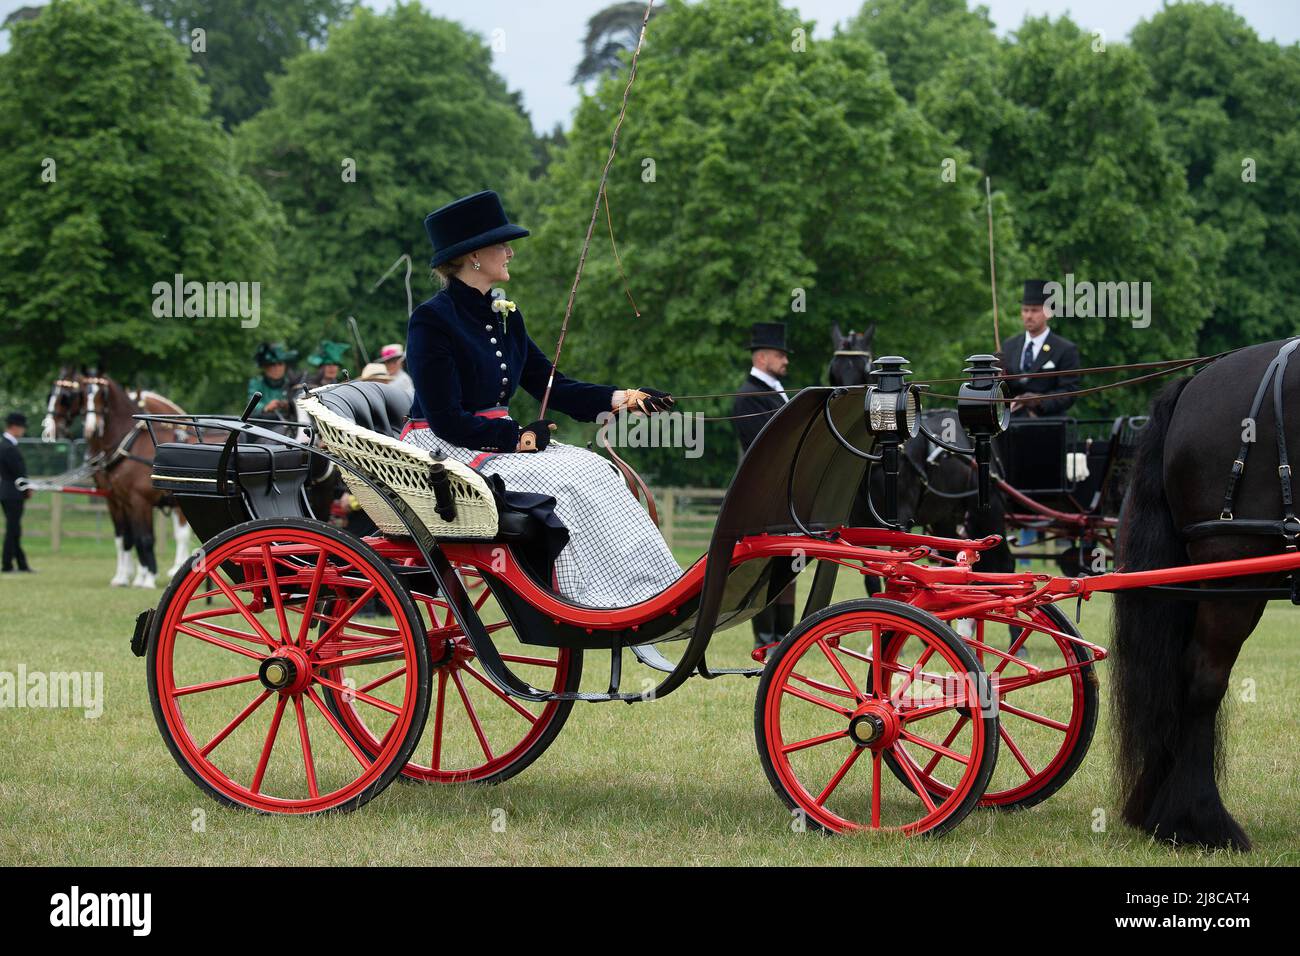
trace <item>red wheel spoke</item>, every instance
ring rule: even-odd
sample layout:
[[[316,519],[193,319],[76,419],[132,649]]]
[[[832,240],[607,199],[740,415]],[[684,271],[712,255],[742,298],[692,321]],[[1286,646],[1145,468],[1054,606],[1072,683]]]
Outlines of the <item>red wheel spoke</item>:
[[[1035,777],[1036,773],[1019,748],[1012,739],[1005,726],[999,723],[999,733],[1001,737],[1013,754],[1030,781]]]
[[[882,751],[873,752],[872,766],[871,827],[878,830],[881,825],[881,795]]]
[[[435,724],[433,746],[431,761],[431,768],[435,770],[440,769],[442,739],[447,672],[446,668],[439,668],[438,673],[438,687],[435,718]]]
[[[461,679],[458,671],[453,670],[451,675],[467,713],[484,754],[490,762],[494,757],[474,709]]]
[[[324,704],[312,688],[308,687],[305,692],[339,737],[357,760],[364,770],[369,770],[372,764],[349,734],[342,727],[335,716]]]
[[[1068,732],[1069,726],[1062,722],[1010,705],[1004,700],[1000,700],[998,705],[1000,710],[1055,729],[1062,732]]]
[[[902,699],[902,695],[913,683],[925,664],[934,653],[934,647],[929,644],[913,666],[908,672],[906,678],[897,689],[891,692],[891,696],[895,699]]]
[[[937,807],[927,788],[923,785],[914,768],[913,761],[899,740],[892,748],[898,756],[897,763],[901,766],[909,780],[915,792],[920,798],[929,812],[933,813]]]
[[[357,651],[353,653],[340,653],[333,657],[316,659],[315,663],[318,668],[329,669],[339,666],[353,665],[404,653],[404,644],[396,641],[383,643],[365,650]]]
[[[209,753],[224,740],[238,727],[273,693],[269,689],[264,691],[248,705],[243,711],[200,750],[200,755],[206,758]]]
[[[194,693],[206,691],[253,681],[258,679],[258,675],[255,673],[247,675],[202,683],[179,688],[172,692],[174,696],[182,696]]]
[[[218,569],[214,568],[208,572],[208,578],[213,581],[235,608],[253,628],[270,649],[275,649],[277,644],[256,617],[242,601],[231,587],[221,576]]]
[[[304,647],[313,617],[313,612],[317,602],[326,564],[326,552],[322,547],[318,553],[315,567],[309,587],[309,592],[294,643],[299,647]]]
[[[525,708],[517,701],[504,692],[486,677],[477,672],[471,665],[465,664],[464,669],[492,693],[508,705],[532,724],[536,723],[539,718]]]
[[[406,667],[404,666],[391,673],[370,682],[360,688],[360,692],[368,692],[406,673]]]
[[[275,567],[275,562],[271,555],[270,546],[264,543],[261,548],[266,564],[268,587],[280,629],[280,639],[282,643],[290,641],[289,629],[279,582],[278,574]]]
[[[313,679],[323,685],[346,695],[355,700],[361,701],[399,717],[402,712],[401,708],[388,702],[351,688],[346,685],[325,677],[318,672],[313,674]]]
[[[309,653],[317,654],[322,646],[338,637],[354,613],[373,596],[377,593],[377,587],[371,582],[365,588],[361,595],[351,603],[345,611],[338,616],[319,640],[310,646]]]
[[[228,641],[222,640],[218,637],[202,631],[196,631],[187,624],[177,624],[175,630],[199,639],[219,648],[224,648],[238,654],[243,654],[244,657],[250,657],[255,661],[263,661],[267,657],[247,648],[242,648],[237,644],[232,644]]]
[[[943,745],[935,743],[903,729],[900,736],[904,739],[964,765],[969,765],[970,758],[958,753]]]
[[[840,677],[856,701],[864,699],[863,695],[836,655],[827,644],[825,639],[817,640],[817,645]]]
[[[313,799],[319,797],[314,761],[306,718],[302,701],[302,694],[293,696],[301,746],[307,778],[309,794]]]
[[[209,620],[194,622],[188,626],[192,630],[186,630],[185,633],[193,633],[193,628],[203,628],[216,634],[250,643],[261,649],[265,649],[265,642],[255,635],[214,624]],[[182,629],[179,624],[177,629]]]
[[[264,744],[251,786],[251,792],[255,794],[259,793],[278,732],[287,701],[286,696],[280,695],[275,710]]]
[[[794,687],[787,683],[782,687],[782,692],[825,708],[845,717],[851,716],[853,712],[849,709],[825,700]]]
[[[961,730],[970,719],[967,715],[960,715],[953,727],[943,741],[943,747],[949,747]],[[922,771],[927,777],[932,773],[943,755],[936,752]]]
[[[855,700],[854,696],[849,691],[809,678],[793,672],[789,675],[791,680],[797,680],[809,686],[826,693]]]
[[[559,661],[518,655],[500,654],[502,660],[515,663],[535,665],[554,669],[559,666]]]
[[[840,730],[782,746],[780,751],[785,754],[830,742],[838,739],[847,738],[848,730]]]
[[[871,626],[871,634],[872,660],[876,662],[883,662],[884,658],[882,649],[881,628],[877,623]],[[872,667],[872,695],[878,699],[884,698],[883,681],[884,671],[882,667]]]
[[[845,760],[815,800],[816,806],[823,806],[837,787],[852,766],[861,755],[864,748],[854,746]]]

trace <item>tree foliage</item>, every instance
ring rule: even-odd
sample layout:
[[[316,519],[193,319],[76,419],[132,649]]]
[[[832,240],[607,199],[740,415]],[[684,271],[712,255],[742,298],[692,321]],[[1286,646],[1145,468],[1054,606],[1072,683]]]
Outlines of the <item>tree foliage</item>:
[[[924,368],[954,368],[974,341],[985,350],[990,331],[982,186],[961,152],[893,91],[882,56],[856,39],[813,42],[811,26],[775,0],[708,0],[692,5],[672,0],[651,24],[607,189],[613,228],[640,317],[633,316],[609,243],[605,210],[600,214],[561,363],[568,373],[623,386],[655,385],[686,394],[734,391],[749,368],[748,335],[755,321],[786,321],[795,358],[788,379],[797,385],[824,380],[832,324],[859,330],[876,320],[881,348],[928,359]],[[555,340],[626,79],[609,77],[579,108],[567,146],[551,166],[535,236],[519,249],[517,293],[533,334],[546,348]],[[657,459],[659,481],[724,481],[734,467],[737,448],[728,423],[708,426],[703,462],[683,462],[679,453]],[[688,411],[729,412],[729,400],[687,403]],[[954,181],[944,181],[944,159],[953,159]]]
[[[510,183],[525,178],[532,164],[532,131],[502,79],[490,68],[490,52],[482,39],[451,22],[433,17],[414,4],[399,4],[382,16],[361,7],[353,19],[333,31],[325,48],[304,53],[288,63],[285,76],[275,81],[271,105],[238,130],[244,166],[284,209],[288,227],[280,242],[281,281],[301,320],[304,348],[322,337],[346,338],[345,317],[355,314],[369,348],[404,338],[407,314],[400,276],[372,294],[372,286],[403,252],[414,257],[412,284],[417,302],[429,294],[428,263],[431,249],[421,223],[430,210],[462,195],[491,187],[510,197]]]
[[[191,53],[212,91],[212,107],[230,129],[254,114],[269,102],[271,76],[281,72],[284,62],[311,46],[322,44],[331,25],[343,19],[354,5],[354,0],[239,0],[140,0],[141,7],[165,23]],[[195,30],[203,31],[201,49],[195,49]]]
[[[917,69],[916,103],[927,118],[956,139],[1009,198],[1014,231],[1026,257],[1020,273],[999,272],[1005,282],[1017,284],[1030,276],[1061,281],[1151,283],[1150,326],[1135,328],[1132,318],[1057,316],[1052,327],[1080,345],[1084,365],[1116,364],[1196,354],[1199,330],[1209,314],[1220,246],[1213,233],[1196,225],[1183,171],[1171,153],[1150,95],[1153,81],[1140,55],[1127,45],[1101,42],[1068,19],[1027,18],[1012,39],[992,47],[975,39],[972,28],[986,20],[983,11],[964,13],[958,0],[945,4],[953,42],[981,52],[971,56],[946,55],[926,80],[927,67]],[[910,53],[910,45],[931,42],[913,26],[933,0],[875,0],[870,6],[882,9],[867,34],[901,63],[929,63],[934,52]],[[1128,393],[1106,393],[1080,406],[1094,411],[1137,410],[1143,397]]]
[[[1251,342],[1294,335],[1296,325],[1287,305],[1300,298],[1300,128],[1300,47],[1263,42],[1238,14],[1221,5],[1179,3],[1168,6],[1133,30],[1133,44],[1154,77],[1151,94],[1173,156],[1184,168],[1197,219],[1223,243],[1224,254],[1218,269],[1211,273],[1214,309],[1200,334],[1200,350],[1212,352]]]
[[[261,299],[263,329],[242,329],[240,318],[157,318],[153,311],[155,282],[171,282],[177,272],[196,282],[266,282],[274,251],[269,241],[276,215],[260,188],[237,170],[232,140],[207,113],[207,96],[180,47],[161,25],[124,0],[54,0],[36,19],[13,26],[11,50],[0,59],[0,307],[6,319],[6,345],[0,353],[0,376],[33,388],[48,384],[62,362],[96,363],[122,379],[136,382],[239,380],[241,355],[252,350],[249,337],[275,330],[278,319],[269,294]]]

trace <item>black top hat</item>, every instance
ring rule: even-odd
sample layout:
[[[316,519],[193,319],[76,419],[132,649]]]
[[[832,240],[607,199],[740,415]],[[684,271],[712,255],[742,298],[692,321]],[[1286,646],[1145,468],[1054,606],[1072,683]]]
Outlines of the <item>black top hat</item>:
[[[1048,280],[1036,279],[1025,280],[1021,303],[1028,305],[1043,305],[1047,300],[1048,296],[1044,289]]]
[[[28,423],[27,417],[22,412],[11,412],[6,417],[5,422],[6,426],[19,426],[26,427]]]
[[[786,327],[784,323],[776,322],[759,322],[752,325],[750,351],[765,348],[775,349],[791,354],[786,345]]]
[[[509,222],[497,192],[487,190],[463,197],[439,208],[425,217],[424,226],[436,253],[431,260],[431,266],[436,266],[459,256],[490,245],[530,235],[529,230]]]

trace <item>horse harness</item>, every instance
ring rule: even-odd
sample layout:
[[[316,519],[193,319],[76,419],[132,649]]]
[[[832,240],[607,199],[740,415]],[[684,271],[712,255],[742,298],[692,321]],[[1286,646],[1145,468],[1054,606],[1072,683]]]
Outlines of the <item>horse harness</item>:
[[[1289,359],[1300,343],[1300,337],[1293,337],[1283,344],[1264,372],[1252,403],[1247,421],[1255,424],[1271,383],[1275,420],[1275,429],[1279,463],[1278,471],[1284,515],[1281,519],[1252,519],[1236,518],[1233,513],[1236,490],[1244,471],[1249,450],[1253,441],[1243,440],[1230,470],[1220,516],[1216,519],[1193,523],[1183,529],[1184,538],[1193,539],[1223,534],[1281,535],[1286,540],[1286,551],[1296,551],[1300,530],[1300,518],[1295,515],[1291,466],[1289,462],[1284,423],[1283,382]]]

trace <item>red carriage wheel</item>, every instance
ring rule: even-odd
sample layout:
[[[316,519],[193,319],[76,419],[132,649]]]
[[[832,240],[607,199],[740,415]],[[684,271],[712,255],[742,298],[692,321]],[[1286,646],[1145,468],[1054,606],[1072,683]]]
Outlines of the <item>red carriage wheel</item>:
[[[1090,747],[1099,714],[1099,695],[1092,651],[1071,638],[1082,638],[1072,621],[1056,605],[1045,605],[1013,617],[991,614],[972,620],[973,632],[968,640],[996,650],[973,648],[987,671],[999,699],[999,732],[1003,756],[979,804],[1007,810],[1024,809],[1042,802],[1062,788],[1078,768]],[[930,779],[937,760],[932,754],[905,770],[893,754],[885,758],[897,779],[911,787],[912,779],[922,779],[933,796],[942,796],[948,790],[942,781]],[[948,733],[960,733],[962,718],[957,716]],[[896,647],[891,641],[884,652],[887,660]],[[1007,625],[1016,629],[1008,647]]]
[[[814,828],[834,832],[863,829],[938,834],[955,827],[977,804],[993,771],[998,751],[998,722],[981,668],[973,653],[948,626],[924,611],[891,600],[863,599],[834,604],[805,620],[781,642],[765,669],[758,690],[755,721],[760,758],[775,791]],[[936,798],[924,787],[900,785],[885,769],[886,756],[903,756],[899,766],[911,768],[924,752],[942,758],[932,775],[949,786],[946,795]],[[883,649],[891,634],[907,636],[897,653],[886,661]],[[962,731],[945,740],[943,735],[952,717],[966,717]]]
[[[519,773],[539,757],[557,737],[572,709],[574,701],[531,702],[507,696],[478,663],[472,647],[444,600],[417,593],[413,596],[425,617],[434,677],[430,717],[415,753],[403,769],[403,780],[432,783],[501,782]],[[574,649],[541,647],[522,644],[480,574],[470,568],[457,566],[466,590],[507,666],[532,686],[556,692],[576,692],[581,681],[582,651]],[[335,691],[327,698],[330,707],[363,750],[372,754],[381,742],[366,708],[357,706],[347,694]],[[338,682],[365,691],[369,685],[358,685],[340,672]]]
[[[418,612],[393,573],[373,550],[356,539],[319,522],[288,518],[246,522],[215,537],[174,577],[154,616],[148,647],[148,686],[157,723],[175,759],[194,783],[222,803],[266,812],[303,813],[357,809],[398,776],[418,741],[427,716],[432,685],[429,652]],[[382,727],[381,744],[370,753],[359,748],[321,698],[336,687],[330,672],[341,667],[359,676],[400,667],[401,676],[356,697],[358,705],[375,712],[372,721]],[[379,608],[388,625],[381,629],[360,625],[355,615],[366,604]]]

